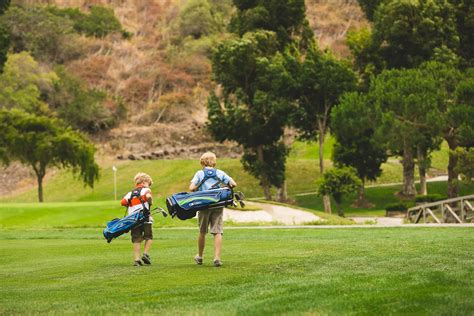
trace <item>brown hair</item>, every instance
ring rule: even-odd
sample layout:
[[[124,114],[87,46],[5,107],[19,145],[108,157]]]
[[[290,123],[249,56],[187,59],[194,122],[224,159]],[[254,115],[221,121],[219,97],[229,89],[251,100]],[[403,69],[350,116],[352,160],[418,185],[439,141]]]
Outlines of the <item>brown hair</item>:
[[[144,173],[137,173],[134,178],[135,183],[136,185],[141,184],[145,182],[148,182],[150,186],[152,185],[153,181],[151,177],[148,174]]]

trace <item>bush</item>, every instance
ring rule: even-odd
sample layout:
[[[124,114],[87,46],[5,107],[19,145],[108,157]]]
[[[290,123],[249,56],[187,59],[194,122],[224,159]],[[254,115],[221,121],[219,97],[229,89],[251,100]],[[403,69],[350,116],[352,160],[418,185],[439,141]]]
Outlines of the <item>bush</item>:
[[[73,56],[76,58],[81,55],[82,48],[81,45],[73,45],[77,40],[77,34],[74,34],[72,23],[68,18],[54,15],[47,8],[41,7],[27,7],[23,8],[13,6],[4,15],[0,17],[0,23],[7,27],[9,31],[10,47],[14,52],[29,51],[35,59],[43,62],[54,63],[63,63],[67,61],[68,56]],[[71,53],[71,48],[75,51]]]
[[[435,202],[441,200],[446,199],[446,197],[439,194],[430,194],[426,195],[419,195],[415,197],[415,203],[426,203]]]
[[[70,19],[73,23],[74,30],[87,36],[104,37],[111,33],[118,32],[116,33],[121,33],[124,38],[128,38],[132,35],[124,30],[123,30],[120,22],[115,15],[113,9],[100,6],[92,6],[88,15],[75,8],[66,8],[62,9],[54,6],[49,6],[47,11],[57,16]]]
[[[409,206],[408,204],[404,203],[391,203],[393,204],[388,204],[385,208],[387,212],[396,211],[398,211],[403,212],[408,210]]]

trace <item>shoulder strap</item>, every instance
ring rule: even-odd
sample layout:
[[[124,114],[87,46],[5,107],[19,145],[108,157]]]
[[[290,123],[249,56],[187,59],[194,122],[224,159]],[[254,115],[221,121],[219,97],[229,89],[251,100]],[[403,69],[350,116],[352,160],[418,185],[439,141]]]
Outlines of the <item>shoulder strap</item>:
[[[225,185],[225,184],[221,179],[217,177],[217,173],[216,169],[212,168],[206,168],[208,169],[203,169],[204,177],[198,184],[197,186],[198,190],[202,185],[203,183],[209,179],[214,179],[218,181],[212,188],[216,188],[216,184],[217,185],[221,183]]]
[[[144,203],[146,202],[142,199],[141,194],[141,190],[144,189],[140,187],[138,188],[134,188],[131,192],[130,198],[128,200],[128,205],[131,205],[131,200],[135,197],[139,199],[142,205],[144,211],[148,211],[148,207],[147,209]]]

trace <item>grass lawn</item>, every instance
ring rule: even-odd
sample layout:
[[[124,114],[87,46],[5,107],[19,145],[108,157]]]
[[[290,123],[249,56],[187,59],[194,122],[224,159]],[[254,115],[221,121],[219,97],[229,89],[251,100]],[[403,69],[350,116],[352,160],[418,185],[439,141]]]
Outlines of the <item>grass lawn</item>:
[[[366,188],[366,199],[374,205],[369,208],[355,208],[352,204],[358,196],[355,194],[349,195],[344,199],[343,208],[346,216],[384,216],[386,205],[403,201],[395,194],[401,190],[401,186],[397,185],[395,186],[387,186]],[[309,195],[295,196],[290,197],[294,199],[297,205],[306,208],[316,210],[324,210],[322,198],[314,194]],[[429,194],[439,194],[446,197],[447,187],[447,182],[432,182],[427,184]],[[463,183],[461,186],[460,194],[465,195],[474,194],[474,184]],[[333,212],[338,213],[333,200],[332,204]]]
[[[171,314],[213,315],[310,314],[470,314],[474,309],[474,235],[470,228],[279,229],[262,230],[252,229],[230,229],[225,232],[223,254],[224,267],[218,268],[211,267],[212,246],[206,249],[204,266],[195,266],[192,259],[196,249],[196,230],[156,229],[152,252],[153,266],[132,268],[131,245],[128,240],[117,240],[108,245],[101,237],[99,229],[78,228],[76,229],[20,230],[0,229],[0,279],[0,314]]]
[[[125,209],[119,205],[119,201],[92,201],[90,202],[66,202],[32,203],[4,203],[0,204],[0,229],[58,229],[81,228],[104,228],[107,222],[116,217],[123,217]],[[197,227],[197,219],[191,219],[184,221],[177,219],[173,219],[169,216],[165,218],[159,214],[154,215],[155,227]],[[325,224],[336,225],[353,224],[349,220],[336,216],[312,210],[309,210],[325,220]],[[230,221],[225,224],[227,226],[253,226],[263,224],[258,222],[248,223],[239,223]],[[154,202],[166,210],[164,199],[158,199]],[[265,223],[265,225],[282,225],[277,223]],[[250,206],[249,210],[258,209]]]

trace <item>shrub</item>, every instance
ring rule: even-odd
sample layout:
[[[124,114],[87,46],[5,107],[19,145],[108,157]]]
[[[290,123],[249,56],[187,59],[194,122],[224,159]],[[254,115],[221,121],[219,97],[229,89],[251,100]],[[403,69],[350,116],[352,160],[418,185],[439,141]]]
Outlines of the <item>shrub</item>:
[[[394,203],[386,205],[385,209],[389,212],[390,211],[398,211],[403,212],[408,210],[409,206],[408,204],[404,203]]]
[[[74,30],[87,36],[104,37],[111,33],[118,32],[116,33],[121,33],[124,38],[130,38],[131,34],[123,29],[120,22],[115,15],[113,9],[100,6],[92,6],[88,15],[75,8],[66,8],[62,9],[54,6],[49,6],[47,11],[57,16],[70,19],[73,23]]]
[[[419,195],[415,197],[415,203],[426,203],[435,202],[441,200],[446,199],[446,197],[439,194],[431,194],[427,195]]]
[[[78,40],[75,36],[71,21],[67,18],[55,15],[49,12],[49,10],[43,7],[11,7],[4,15],[0,17],[0,24],[4,25],[8,28],[11,48],[14,52],[29,51],[36,60],[52,63],[62,63],[66,62],[67,56],[79,56],[82,49],[81,45],[72,45]],[[74,53],[69,50],[75,49],[78,53]]]

